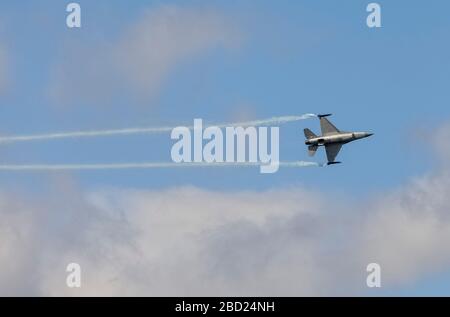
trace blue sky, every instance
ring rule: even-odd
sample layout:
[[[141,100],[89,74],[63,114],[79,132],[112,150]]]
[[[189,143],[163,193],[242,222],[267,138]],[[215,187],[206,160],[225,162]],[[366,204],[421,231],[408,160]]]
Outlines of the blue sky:
[[[421,175],[434,171],[437,163],[425,138],[438,126],[446,122],[450,116],[448,84],[450,80],[449,2],[377,1],[382,6],[382,28],[370,29],[365,25],[367,1],[167,1],[183,8],[213,10],[227,16],[229,25],[239,36],[229,45],[217,45],[184,59],[171,68],[151,96],[138,96],[119,80],[109,99],[96,98],[82,91],[75,79],[73,87],[65,87],[63,99],[49,96],[56,68],[60,63],[69,78],[73,67],[74,77],[88,69],[80,65],[100,62],[110,43],[116,43],[143,13],[163,5],[161,1],[78,1],[82,8],[82,29],[68,29],[65,25],[65,1],[13,1],[1,4],[0,38],[7,53],[9,83],[0,97],[0,131],[3,135],[26,134],[89,129],[102,129],[173,124],[191,124],[195,117],[211,123],[232,121],[238,118],[258,119],[282,115],[299,115],[305,113],[333,113],[331,120],[342,130],[366,130],[376,133],[373,137],[344,147],[338,158],[345,164],[324,168],[282,169],[276,174],[260,174],[257,168],[178,169],[77,172],[69,175],[84,189],[111,187],[146,189],[162,189],[186,185],[227,192],[263,191],[278,188],[301,187],[326,193],[341,194],[357,201],[369,196],[387,194]],[[1,162],[10,164],[33,163],[112,163],[148,161],[169,161],[172,142],[167,134],[12,144],[3,146]],[[318,120],[312,119],[280,126],[280,160],[309,160],[304,144],[303,127],[319,132]],[[50,187],[52,175],[43,173],[4,173],[1,178],[2,187],[38,192]],[[400,294],[449,295],[448,271],[399,289]],[[325,161],[325,154],[320,150],[314,160]]]
[[[406,3],[383,3],[383,28],[374,30],[365,25],[365,0],[343,5],[325,1],[319,3],[287,1],[276,6],[269,1],[256,4],[211,2],[206,6],[222,9],[236,16],[235,21],[243,30],[243,44],[231,52],[212,52],[175,70],[156,99],[136,102],[141,104],[134,106],[126,100],[108,102],[108,116],[104,107],[91,101],[77,107],[66,108],[48,104],[45,84],[61,43],[79,40],[79,45],[89,45],[96,37],[110,39],[148,4],[123,5],[122,1],[87,3],[80,2],[84,10],[82,30],[71,30],[59,26],[64,19],[57,13],[65,6],[49,1],[43,4],[27,3],[6,6],[10,12],[3,33],[14,29],[14,36],[5,34],[6,42],[13,50],[14,79],[17,83],[3,99],[2,122],[4,133],[28,133],[102,127],[109,128],[170,123],[190,123],[195,116],[214,122],[230,121],[234,115],[247,112],[256,118],[312,112],[333,112],[336,126],[349,130],[370,130],[376,132],[376,138],[347,147],[341,152],[341,158],[355,173],[342,166],[324,170],[281,171],[277,175],[259,176],[257,171],[219,171],[247,187],[254,185],[254,177],[260,186],[301,182],[319,186],[358,188],[362,178],[371,180],[369,188],[377,189],[400,183],[412,175],[423,171],[425,157],[413,140],[405,141],[406,135],[418,125],[439,123],[448,113],[445,85],[449,72],[445,62],[449,47],[444,38],[446,25],[444,6],[423,6]],[[109,151],[116,156],[120,141],[133,145],[127,152],[138,154],[117,159],[145,160],[150,154],[142,151],[142,139],[127,138],[123,140],[95,140],[84,142],[58,142],[54,144],[18,145],[13,147],[14,159],[25,157],[30,161],[67,161],[62,151],[70,151],[70,160],[77,152],[88,152],[102,143],[102,152]],[[282,126],[281,134],[282,158],[306,159],[301,130],[306,126],[318,131],[318,123],[311,120]],[[128,171],[116,173],[121,181],[148,186],[148,174],[155,175],[154,170],[131,176]],[[161,152],[160,159],[167,159],[167,140],[146,136],[149,152]],[[175,171],[183,182],[222,186],[208,179],[191,177],[196,171]],[[94,151],[79,158],[90,162],[103,159]],[[99,175],[79,175],[88,185]],[[170,175],[172,171],[155,171],[159,176]],[[19,7],[34,7],[25,13]],[[205,6],[204,2],[194,2],[193,6]]]

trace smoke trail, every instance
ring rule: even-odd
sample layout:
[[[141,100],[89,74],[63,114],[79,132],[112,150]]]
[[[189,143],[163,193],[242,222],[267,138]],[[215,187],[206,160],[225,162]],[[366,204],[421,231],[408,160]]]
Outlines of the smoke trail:
[[[82,131],[62,132],[58,133],[38,134],[28,135],[6,136],[0,137],[0,143],[8,143],[32,141],[58,139],[71,138],[92,137],[139,134],[149,134],[171,132],[176,126],[163,126],[161,127],[148,127],[102,130]],[[224,123],[213,125],[221,128],[229,126],[261,126],[275,124],[282,124],[290,122],[308,119],[317,116],[314,114],[305,114],[298,116],[288,116],[274,117],[266,119],[241,122],[231,123]],[[187,128],[193,129],[193,125]]]
[[[315,114],[303,114],[305,115],[295,116],[287,116],[273,117],[266,119],[249,121],[233,123],[227,123],[216,125],[217,126],[221,128],[229,126],[243,126],[241,127],[250,126],[261,126],[275,124],[282,124],[295,121],[303,120],[316,117],[318,116]],[[193,129],[193,126],[189,127]]]
[[[263,163],[243,162],[230,163],[226,162],[220,163],[212,163],[200,162],[184,163],[162,162],[146,162],[142,163],[128,163],[106,164],[46,164],[4,165],[0,165],[0,171],[53,171],[76,170],[114,170],[137,169],[168,168],[207,167],[249,167],[254,166],[258,167],[264,164]],[[293,168],[310,167],[322,167],[323,165],[317,162],[297,161],[291,162],[279,162],[280,167],[289,167]]]

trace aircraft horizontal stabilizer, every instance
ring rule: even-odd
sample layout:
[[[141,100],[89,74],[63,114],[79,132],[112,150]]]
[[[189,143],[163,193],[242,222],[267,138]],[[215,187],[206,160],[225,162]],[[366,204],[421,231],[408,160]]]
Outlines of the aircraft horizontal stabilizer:
[[[304,134],[306,138],[306,139],[310,139],[315,138],[318,136],[309,129],[307,128],[304,129]]]
[[[318,146],[316,145],[312,145],[308,146],[308,152],[309,156],[314,156],[318,148]]]

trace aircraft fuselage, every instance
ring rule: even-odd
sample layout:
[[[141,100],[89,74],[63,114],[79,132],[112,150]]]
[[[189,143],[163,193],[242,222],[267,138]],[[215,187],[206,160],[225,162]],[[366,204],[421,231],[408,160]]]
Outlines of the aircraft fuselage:
[[[323,146],[327,144],[337,143],[344,144],[360,139],[368,137],[372,135],[372,133],[364,132],[343,132],[338,134],[319,136],[314,138],[308,139],[305,142],[306,145],[312,145]]]

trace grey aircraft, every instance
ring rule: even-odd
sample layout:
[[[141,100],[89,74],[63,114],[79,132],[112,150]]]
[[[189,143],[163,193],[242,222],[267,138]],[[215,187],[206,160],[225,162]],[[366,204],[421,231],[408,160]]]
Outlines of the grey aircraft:
[[[308,129],[304,129],[304,133],[306,138],[305,144],[308,145],[308,151],[310,156],[313,156],[316,152],[319,146],[324,146],[327,154],[327,165],[342,163],[335,160],[342,146],[347,143],[373,135],[373,133],[363,132],[347,132],[341,131],[334,126],[326,117],[332,115],[330,114],[317,115],[319,116],[322,135],[318,136]]]

